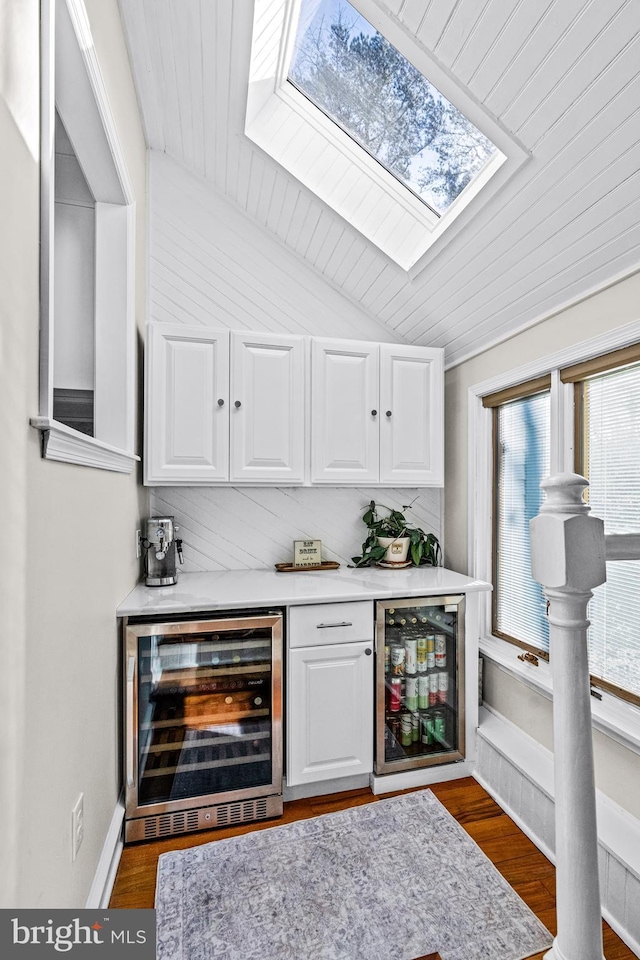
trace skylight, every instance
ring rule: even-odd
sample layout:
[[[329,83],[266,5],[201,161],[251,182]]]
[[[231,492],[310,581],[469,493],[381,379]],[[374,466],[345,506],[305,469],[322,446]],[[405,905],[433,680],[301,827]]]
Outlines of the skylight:
[[[294,49],[287,79],[387,170],[438,214],[442,215],[497,152],[497,148],[412,64],[346,0],[302,0]]]
[[[342,219],[348,231],[355,230],[402,269],[419,271],[427,265],[429,249],[436,243],[441,248],[489,203],[528,157],[523,147],[515,141],[416,37],[412,37],[378,0],[254,0],[252,43],[244,132],[249,139],[293,177],[286,195],[293,199],[296,181]],[[317,255],[312,244],[308,256]]]

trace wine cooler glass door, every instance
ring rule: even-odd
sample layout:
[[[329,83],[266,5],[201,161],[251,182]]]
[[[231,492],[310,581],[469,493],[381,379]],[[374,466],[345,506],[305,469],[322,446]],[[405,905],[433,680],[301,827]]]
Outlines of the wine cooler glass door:
[[[128,628],[137,634],[137,745],[133,744],[137,777],[136,804],[139,813],[175,807],[198,798],[238,798],[278,790],[281,778],[280,717],[280,668],[277,662],[274,676],[274,645],[281,643],[281,620],[277,637],[271,617],[239,620],[170,624]]]
[[[453,596],[378,602],[376,619],[377,675],[376,773],[381,774],[464,759],[464,596]]]

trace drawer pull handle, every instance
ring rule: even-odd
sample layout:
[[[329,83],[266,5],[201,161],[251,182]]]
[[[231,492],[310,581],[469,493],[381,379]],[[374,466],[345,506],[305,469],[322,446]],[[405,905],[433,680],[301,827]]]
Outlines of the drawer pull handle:
[[[365,655],[370,656],[372,655],[372,649],[370,648],[366,648],[365,651]]]
[[[349,627],[353,625],[353,622],[341,621],[343,622],[327,623],[321,623],[317,624],[317,629],[331,628],[338,627]]]

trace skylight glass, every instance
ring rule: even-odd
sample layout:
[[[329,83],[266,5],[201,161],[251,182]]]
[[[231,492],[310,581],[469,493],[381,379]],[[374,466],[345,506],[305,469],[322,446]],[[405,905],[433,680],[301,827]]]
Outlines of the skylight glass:
[[[299,23],[288,78],[298,89],[393,175],[437,213],[443,214],[496,152],[496,147],[346,0],[301,0]]]

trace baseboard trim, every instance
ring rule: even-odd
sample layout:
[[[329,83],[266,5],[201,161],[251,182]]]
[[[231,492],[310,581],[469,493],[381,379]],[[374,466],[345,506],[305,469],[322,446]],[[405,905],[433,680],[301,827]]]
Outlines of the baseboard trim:
[[[462,778],[474,775],[474,764],[468,761],[460,761],[452,763],[430,766],[402,772],[377,776],[373,773],[370,778],[371,791],[376,795],[438,783]]]
[[[553,778],[553,754],[499,714],[485,707],[480,710],[477,759],[474,777],[551,862],[555,862],[555,820]],[[599,838],[598,855],[603,916],[612,928],[636,955],[640,957],[640,915],[636,907],[640,899],[640,821],[597,790],[597,811]]]
[[[369,786],[369,773],[355,775],[328,780],[290,786],[285,783],[283,791],[284,802],[321,796],[333,793],[361,789]]]
[[[112,817],[103,846],[92,885],[85,906],[87,908],[108,908],[123,848],[123,826],[125,809],[122,797],[117,804]]]

